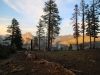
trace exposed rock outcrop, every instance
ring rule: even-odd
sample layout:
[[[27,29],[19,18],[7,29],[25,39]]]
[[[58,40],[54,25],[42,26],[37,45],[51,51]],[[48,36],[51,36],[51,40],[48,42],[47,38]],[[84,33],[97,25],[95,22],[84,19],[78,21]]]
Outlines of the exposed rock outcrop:
[[[24,45],[25,44],[30,44],[31,43],[31,39],[33,39],[33,35],[29,32],[26,32],[26,33],[22,35]]]

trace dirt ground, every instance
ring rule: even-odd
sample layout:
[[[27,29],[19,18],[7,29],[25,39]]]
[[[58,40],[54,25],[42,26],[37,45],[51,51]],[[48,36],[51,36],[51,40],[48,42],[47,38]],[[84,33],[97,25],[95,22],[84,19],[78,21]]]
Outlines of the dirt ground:
[[[33,62],[29,60],[27,61],[25,60],[26,56],[22,53],[24,52],[18,52],[12,55],[7,59],[4,59],[0,60],[0,75],[100,75],[100,50],[88,50],[82,51],[82,50],[80,51],[50,51],[52,52],[48,51],[35,51],[35,53],[37,57],[37,59]]]

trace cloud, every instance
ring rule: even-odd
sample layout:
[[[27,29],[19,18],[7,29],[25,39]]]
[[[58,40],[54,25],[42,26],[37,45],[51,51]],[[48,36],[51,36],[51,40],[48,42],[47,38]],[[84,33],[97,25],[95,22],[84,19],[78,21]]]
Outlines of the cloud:
[[[10,20],[11,19],[7,18],[2,17],[4,18],[0,17],[0,35],[3,35],[8,34],[7,31],[7,27],[9,24]]]
[[[0,27],[1,25],[0,29],[2,29],[2,27],[5,28],[6,27],[7,29],[7,26],[11,24],[11,19],[9,18],[0,17]]]
[[[10,7],[21,14],[22,14],[27,17],[31,20],[35,21],[36,23],[37,21],[40,17],[42,14],[43,16],[43,12],[44,4],[45,0],[34,0],[36,1],[32,0],[4,0],[5,3]]]
[[[78,0],[66,0],[68,4],[69,3],[74,3]]]
[[[10,2],[12,0],[4,0],[5,3],[9,5],[7,6],[9,6],[17,11],[19,11],[16,7],[15,5]]]
[[[35,27],[33,28],[22,28],[23,31],[21,32],[24,34],[27,32],[25,31],[31,32],[32,35],[33,33],[33,36],[37,36],[36,35],[37,28]]]
[[[26,16],[26,20],[24,19],[25,20],[21,20],[17,21],[21,24],[20,25],[22,31],[22,35],[23,34],[27,32],[30,32],[34,35],[36,35],[36,31],[37,31],[36,25],[37,25],[40,18],[44,13],[43,11],[44,5],[46,0],[4,0],[4,1],[6,4],[17,12],[25,16]]]
[[[37,29],[36,27],[32,28],[33,27],[29,28],[21,28],[22,32],[20,33],[25,34],[27,32],[25,31],[31,32],[35,37]],[[7,32],[7,26],[6,26],[2,24],[0,24],[0,35],[10,34]]]
[[[34,35],[36,34],[36,30],[38,29],[36,27],[35,25],[30,24],[26,21],[25,20],[23,21],[23,20],[18,21],[20,25],[19,25],[21,30],[21,32],[23,34],[27,32],[31,32]],[[0,17],[0,35],[4,35],[9,33],[6,32],[7,30],[8,25],[11,25],[11,21],[12,19],[11,18],[4,18],[4,17],[2,18],[2,17]],[[25,22],[24,21],[25,21]]]
[[[72,29],[73,30],[72,25],[70,25],[70,20],[68,19],[64,19],[63,23],[60,25],[61,30],[60,31],[60,35],[71,34],[73,33]]]
[[[32,0],[4,0],[5,3],[10,7],[16,11],[22,14],[27,17],[31,20],[36,21],[34,22],[38,22],[38,21],[40,17],[40,16],[44,14],[43,10],[45,3],[47,0],[34,0],[36,1]],[[62,13],[70,11],[71,10],[68,6],[67,8],[67,4],[68,4],[72,3],[70,4],[75,3],[78,1],[74,0],[56,0],[56,2],[60,10],[61,11],[65,11]]]
[[[0,18],[0,21],[9,21],[11,19],[5,18]]]
[[[23,15],[27,18],[26,20],[24,19],[23,21],[19,20],[18,22],[20,23],[22,32],[23,33],[28,32],[26,31],[33,33],[31,34],[35,35],[37,29],[36,26],[37,25],[40,18],[40,16],[44,14],[43,9],[45,6],[45,2],[49,0],[3,0],[6,4],[17,12]],[[74,7],[73,5],[73,7],[68,5],[72,5],[70,4],[75,3],[78,1],[76,0],[56,0],[57,5],[60,13],[61,18],[64,18],[65,20],[62,21],[61,28],[61,33],[65,34],[63,33],[67,34],[66,31],[67,31],[66,28],[71,28],[70,24],[68,23],[70,23],[67,19],[68,18],[69,19],[70,19],[68,14],[72,14],[71,11],[73,11]],[[9,24],[11,24],[11,21],[10,22]],[[28,20],[27,22],[25,21]],[[65,18],[63,17],[67,17]],[[11,20],[13,19],[9,19]]]
[[[8,34],[7,31],[7,27],[3,25],[0,24],[0,35],[3,35]]]
[[[23,27],[23,26],[19,28],[22,30],[21,33],[24,34],[27,32],[31,32],[35,37],[37,29],[37,28],[33,26],[34,27]],[[0,23],[0,35],[10,34],[7,32],[7,26],[10,24],[6,23],[2,23],[4,24]]]
[[[67,28],[70,27],[71,27],[70,22],[70,20],[66,19],[65,19],[62,24],[61,27],[62,29],[63,27],[63,29],[67,27]]]

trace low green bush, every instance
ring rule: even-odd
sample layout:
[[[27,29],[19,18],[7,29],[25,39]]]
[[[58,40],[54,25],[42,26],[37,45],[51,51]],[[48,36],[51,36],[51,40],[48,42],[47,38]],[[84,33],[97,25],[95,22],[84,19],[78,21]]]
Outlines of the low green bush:
[[[16,49],[14,48],[10,48],[10,46],[1,45],[0,43],[0,59],[4,59],[9,57],[10,54],[16,53]]]
[[[5,46],[0,44],[0,59],[3,59],[8,58],[10,54],[15,53],[15,49],[10,48],[10,46]]]
[[[0,50],[0,59],[3,59],[8,57],[9,55],[9,53],[4,50]]]
[[[0,58],[3,58],[1,59],[6,58],[8,57],[10,53],[6,46],[1,46],[0,49]]]

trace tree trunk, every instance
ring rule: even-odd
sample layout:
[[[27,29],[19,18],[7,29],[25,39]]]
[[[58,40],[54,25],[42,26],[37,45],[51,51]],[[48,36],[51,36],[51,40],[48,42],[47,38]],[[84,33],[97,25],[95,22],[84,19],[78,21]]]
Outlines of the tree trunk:
[[[48,50],[50,50],[50,14],[49,16],[49,20],[48,31]]]
[[[76,10],[76,38],[77,50],[79,50],[78,45],[78,30],[77,19],[77,8]],[[77,6],[77,5],[76,4],[76,6]]]
[[[95,49],[95,20],[94,15],[95,17],[94,5],[94,0],[93,1],[93,19],[94,31],[94,40],[93,49]]]
[[[48,25],[48,50],[51,51],[51,48],[50,47],[51,4],[50,4],[50,12],[49,12],[49,25]],[[51,0],[50,0],[51,1]],[[51,2],[50,3],[51,3]]]
[[[40,33],[39,35],[39,52],[40,50]]]
[[[12,26],[12,34],[11,41],[11,45],[10,46],[12,50],[12,46],[14,45],[14,26]]]
[[[84,23],[84,5],[83,7],[83,17],[82,22],[83,20],[83,51],[84,49],[84,28],[85,30]]]
[[[90,20],[89,9],[88,11],[88,17],[89,15],[88,21],[89,27],[89,31],[90,43],[90,50],[91,48],[91,29]]]
[[[31,52],[32,50],[32,43],[33,43],[31,38]]]
[[[91,46],[91,33],[90,36],[90,49],[92,49]]]
[[[51,34],[51,47],[52,49],[52,45],[53,37],[53,26],[52,24],[51,31],[52,29]]]
[[[77,43],[76,41],[77,46],[77,50],[79,50],[78,45],[78,37],[76,37]]]
[[[51,45],[50,46],[52,50],[52,36],[51,38],[51,43],[50,41]]]

